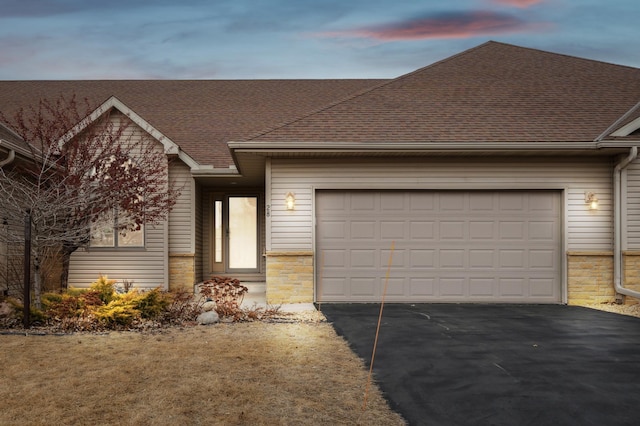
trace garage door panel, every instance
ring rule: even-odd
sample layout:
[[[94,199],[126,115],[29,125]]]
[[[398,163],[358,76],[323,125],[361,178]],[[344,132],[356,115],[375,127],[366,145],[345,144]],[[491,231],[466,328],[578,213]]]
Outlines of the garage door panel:
[[[521,221],[501,221],[499,224],[499,238],[503,240],[524,240],[526,235],[526,224]]]
[[[374,221],[351,221],[349,229],[350,229],[350,238],[355,239],[362,239],[373,240],[377,239],[376,230],[378,224]]]
[[[492,221],[477,221],[473,220],[469,222],[469,240],[491,240],[495,238],[495,223]]]
[[[439,225],[439,233],[441,241],[454,240],[462,240],[465,238],[466,230],[466,223],[463,221],[441,221]]]
[[[380,301],[389,261],[391,265],[387,294],[388,300],[412,302],[426,301],[461,302],[478,301],[548,303],[561,303],[561,199],[559,191],[408,191],[404,192],[350,191],[318,191],[316,206],[317,229],[316,236],[318,254],[323,260],[318,269],[318,301]],[[391,254],[391,243],[395,242],[395,250]]]
[[[378,295],[377,288],[378,277],[368,276],[370,277],[355,277],[350,280],[351,295],[356,297],[363,298],[361,297],[370,298]]]
[[[491,249],[469,249],[469,268],[474,269],[492,269],[496,267],[495,256],[495,250]]]
[[[507,250],[499,250],[499,260],[498,264],[500,268],[505,269],[523,269],[527,267],[527,265],[525,262],[526,257],[525,254],[525,250],[521,249],[511,249]]]
[[[405,210],[405,199],[404,194],[400,193],[389,192],[381,194],[380,199],[380,210],[383,212],[396,212],[400,211]]]
[[[424,193],[416,192],[408,194],[409,201],[410,211],[424,213],[430,211],[434,211],[436,204],[436,193]]]
[[[347,265],[346,260],[346,256],[347,250],[343,249],[332,249],[323,251],[322,262],[323,266],[329,268],[334,267],[343,268]]]
[[[332,277],[328,276],[323,278],[322,283],[322,287],[318,289],[321,290],[323,295],[325,299],[343,298],[348,292],[347,279],[343,277]]]
[[[436,251],[432,249],[415,249],[410,251],[410,262],[409,266],[413,269],[420,268],[426,268],[430,269],[435,267],[435,261]]]
[[[363,213],[372,212],[376,211],[376,202],[379,197],[372,193],[360,192],[356,193],[352,193],[350,199],[350,207],[353,212],[358,212]]]
[[[496,280],[493,278],[469,278],[469,295],[472,297],[492,297],[495,293]]]
[[[499,194],[499,210],[503,212],[511,212],[516,211],[520,212],[526,209],[527,205],[527,199],[524,194],[520,193],[506,192]]]
[[[503,297],[522,297],[526,296],[524,291],[525,287],[525,279],[518,277],[512,277],[510,278],[501,278],[499,281],[499,295]]]
[[[529,268],[553,270],[556,268],[556,263],[557,253],[553,250],[529,250]]]
[[[466,255],[465,250],[459,249],[443,249],[438,251],[438,264],[439,268],[444,269],[450,269],[452,268],[457,269],[465,267],[465,261]]]
[[[554,287],[555,283],[553,278],[552,277],[548,278],[533,278],[529,280],[530,295],[540,297],[553,298],[554,294]]]
[[[495,195],[493,194],[489,196],[485,193],[469,193],[469,211],[473,213],[480,214],[484,214],[493,212],[496,210],[495,199]]]
[[[383,240],[397,241],[401,241],[405,239],[405,236],[407,236],[410,234],[406,232],[407,225],[405,221],[380,221],[380,238]]]
[[[380,252],[380,259],[379,257],[380,264],[383,269],[389,267],[389,264],[393,268],[399,268],[403,270],[409,266],[409,264],[406,260],[410,253],[406,250],[400,249],[393,250],[393,254],[390,249],[381,249]]]
[[[328,220],[323,223],[322,234],[317,237],[325,240],[330,239],[345,240],[348,235],[346,231],[346,223],[342,220]]]
[[[412,240],[434,240],[436,235],[435,230],[435,222],[431,221],[421,221],[411,220],[410,223],[410,235]]]
[[[556,236],[554,232],[556,227],[553,221],[538,222],[540,221],[532,221],[528,223],[529,229],[529,240],[551,241],[555,240]]]
[[[349,254],[350,254],[350,265],[355,268],[364,267],[372,268],[378,266],[377,257],[377,250],[351,250]]]
[[[439,203],[440,211],[451,213],[460,212],[465,212],[465,193],[450,192],[448,193],[439,193]]]
[[[450,278],[441,278],[439,281],[440,284],[439,289],[439,293],[441,296],[450,297],[461,298],[465,297],[465,287],[466,277],[452,277]]]
[[[431,297],[435,295],[434,288],[435,290],[435,278],[420,277],[418,278],[409,278],[410,286],[410,294],[420,297]]]
[[[406,280],[403,278],[389,278],[387,285],[387,291],[386,296],[392,299],[404,298],[405,293],[406,295],[405,282]]]
[[[555,204],[555,200],[549,197],[544,193],[533,193],[529,195],[529,211],[535,214],[542,213],[554,214],[557,208]]]

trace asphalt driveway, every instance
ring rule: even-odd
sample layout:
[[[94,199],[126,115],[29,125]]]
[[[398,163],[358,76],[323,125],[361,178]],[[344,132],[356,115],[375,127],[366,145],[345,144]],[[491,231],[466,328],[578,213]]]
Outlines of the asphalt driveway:
[[[385,304],[374,365],[375,378],[393,408],[414,425],[640,425],[640,319],[578,307],[557,305],[406,304]],[[321,310],[340,335],[344,336],[354,350],[369,366],[380,308],[379,304],[322,304]]]

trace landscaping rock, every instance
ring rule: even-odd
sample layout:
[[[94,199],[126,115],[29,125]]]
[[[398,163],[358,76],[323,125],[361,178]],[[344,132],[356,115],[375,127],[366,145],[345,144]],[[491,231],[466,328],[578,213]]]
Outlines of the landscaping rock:
[[[7,302],[4,302],[0,303],[0,317],[7,317],[12,315],[13,314],[13,310],[10,304],[6,303]]]
[[[202,310],[205,312],[209,312],[214,310],[216,306],[215,302],[211,301],[206,301],[202,306]]]
[[[197,318],[197,323],[201,325],[207,325],[214,324],[219,322],[219,318],[218,314],[214,311],[207,311],[209,312],[204,312],[200,314]]]

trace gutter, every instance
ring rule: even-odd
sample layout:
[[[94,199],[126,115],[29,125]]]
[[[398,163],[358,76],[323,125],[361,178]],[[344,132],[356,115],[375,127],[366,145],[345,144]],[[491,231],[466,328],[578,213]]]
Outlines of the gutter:
[[[614,169],[614,197],[615,199],[614,206],[614,287],[616,293],[623,295],[634,297],[640,299],[640,292],[631,290],[624,287],[624,280],[622,274],[622,241],[621,243],[622,231],[621,225],[622,223],[622,188],[621,179],[623,170],[638,157],[638,146],[633,146],[630,151],[628,156],[619,162]]]
[[[4,166],[9,164],[13,162],[15,158],[15,150],[11,149],[10,149],[8,153],[8,157],[0,162],[0,168],[4,167]]]
[[[232,152],[262,152],[267,153],[290,152],[309,152],[316,153],[339,152],[400,152],[413,151],[418,152],[455,151],[459,150],[479,152],[494,151],[509,151],[532,150],[555,151],[592,150],[600,148],[596,142],[569,142],[561,144],[554,142],[493,142],[480,144],[473,142],[392,142],[368,142],[364,143],[340,142],[267,142],[251,141],[233,142],[226,143]]]

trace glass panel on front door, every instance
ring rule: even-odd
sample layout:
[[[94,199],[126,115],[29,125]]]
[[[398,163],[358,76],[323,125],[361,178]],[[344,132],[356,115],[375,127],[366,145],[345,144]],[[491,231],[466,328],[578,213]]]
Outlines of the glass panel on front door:
[[[229,216],[228,235],[229,233],[228,246],[228,269],[257,269],[257,197],[238,197],[234,196],[228,198]]]
[[[215,200],[213,204],[213,272],[250,272],[258,270],[258,196],[227,196],[222,199]]]

